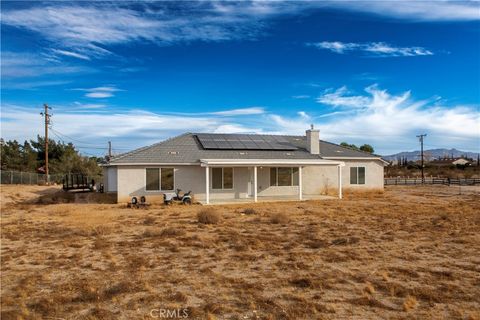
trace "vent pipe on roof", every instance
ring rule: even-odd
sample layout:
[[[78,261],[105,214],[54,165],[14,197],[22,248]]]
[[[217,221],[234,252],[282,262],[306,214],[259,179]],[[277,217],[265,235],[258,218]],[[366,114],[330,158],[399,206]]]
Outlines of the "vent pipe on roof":
[[[307,145],[307,149],[311,154],[318,155],[320,154],[319,129],[314,129],[314,125],[312,123],[311,128],[312,129],[306,130]]]

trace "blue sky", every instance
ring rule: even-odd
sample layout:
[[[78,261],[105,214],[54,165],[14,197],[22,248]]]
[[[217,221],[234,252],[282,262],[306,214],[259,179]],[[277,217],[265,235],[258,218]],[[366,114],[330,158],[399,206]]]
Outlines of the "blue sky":
[[[426,148],[453,147],[478,153],[480,130],[480,3],[476,1],[410,1],[238,2],[199,1],[187,2],[2,2],[1,59],[1,134],[4,139],[30,139],[43,132],[40,112],[44,101],[52,107],[52,138],[74,142],[84,154],[103,155],[110,140],[116,153],[156,142],[183,132],[249,132],[283,134],[303,134],[312,122],[321,130],[321,138],[332,142],[369,143],[381,154],[418,149],[417,134],[427,133]]]

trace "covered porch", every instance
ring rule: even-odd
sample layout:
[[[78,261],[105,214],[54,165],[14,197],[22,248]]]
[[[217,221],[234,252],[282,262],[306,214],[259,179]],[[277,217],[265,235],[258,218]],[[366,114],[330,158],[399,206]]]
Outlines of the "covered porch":
[[[208,204],[241,203],[275,201],[293,201],[327,199],[332,199],[332,196],[323,195],[318,192],[311,192],[312,186],[324,183],[323,178],[304,171],[313,167],[328,167],[330,171],[335,170],[335,176],[338,198],[342,199],[342,172],[343,162],[323,159],[201,159],[201,165],[205,170],[205,198],[203,203]],[[304,192],[308,186],[309,192]]]

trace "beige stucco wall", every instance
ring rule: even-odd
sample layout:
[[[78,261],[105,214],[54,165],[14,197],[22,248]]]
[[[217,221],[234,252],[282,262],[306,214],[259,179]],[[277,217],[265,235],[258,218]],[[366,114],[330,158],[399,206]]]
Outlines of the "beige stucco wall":
[[[384,164],[380,161],[342,160],[346,164],[342,169],[342,186],[345,190],[347,188],[356,189],[383,189],[384,180]],[[303,193],[306,195],[324,194],[338,189],[338,170],[337,166],[310,166],[303,169]],[[365,167],[365,184],[361,185],[354,184],[350,184],[350,167]]]
[[[148,202],[163,202],[163,193],[172,191],[145,191],[145,166],[119,166],[117,170],[118,202],[128,202],[132,196],[146,196]],[[379,161],[345,161],[345,165],[342,169],[342,178],[343,188],[361,188],[366,189],[370,188],[379,189],[383,188],[383,164]],[[337,190],[338,182],[338,175],[337,166],[308,166],[303,168],[302,178],[303,182],[303,194],[308,195],[324,194],[326,191]],[[174,178],[175,188],[179,188],[186,192],[191,190],[198,201],[205,201],[205,167],[187,165],[174,167]],[[210,172],[210,199],[215,200],[247,198],[252,193],[253,183],[253,169],[245,167],[234,167],[234,173],[233,190],[211,190],[211,169]],[[285,196],[298,194],[298,186],[269,186],[270,176],[270,167],[258,167],[257,175],[258,179],[257,186],[258,196]],[[351,166],[366,166],[366,185],[350,185],[350,170]]]

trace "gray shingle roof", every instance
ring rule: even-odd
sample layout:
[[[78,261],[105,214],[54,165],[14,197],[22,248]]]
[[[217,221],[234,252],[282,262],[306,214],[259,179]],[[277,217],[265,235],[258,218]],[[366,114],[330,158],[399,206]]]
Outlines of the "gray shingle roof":
[[[378,159],[379,156],[343,147],[339,145],[320,140],[320,155],[311,155],[306,148],[306,136],[296,136],[282,135],[283,138],[299,149],[290,151],[274,150],[208,150],[204,149],[198,140],[195,133],[186,133],[179,136],[145,147],[128,152],[118,156],[110,160],[109,164],[144,163],[199,163],[200,159],[318,159],[324,157],[337,157],[341,158],[356,157]]]

